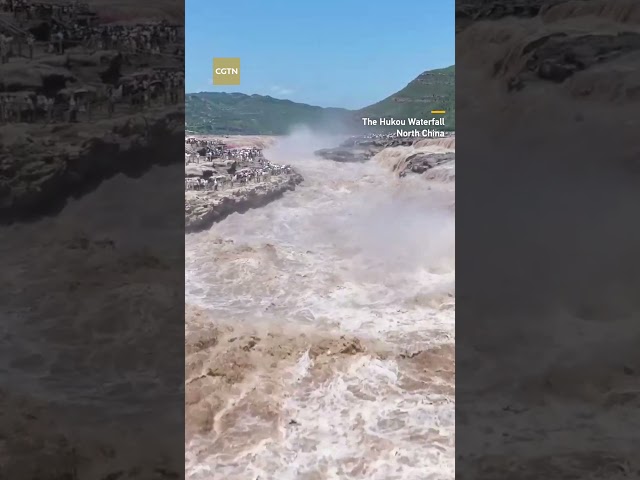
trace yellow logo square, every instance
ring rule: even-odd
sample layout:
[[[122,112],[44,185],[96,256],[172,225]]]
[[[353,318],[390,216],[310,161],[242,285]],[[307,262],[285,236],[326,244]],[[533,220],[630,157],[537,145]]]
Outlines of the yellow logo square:
[[[213,58],[213,85],[240,85],[240,58]]]

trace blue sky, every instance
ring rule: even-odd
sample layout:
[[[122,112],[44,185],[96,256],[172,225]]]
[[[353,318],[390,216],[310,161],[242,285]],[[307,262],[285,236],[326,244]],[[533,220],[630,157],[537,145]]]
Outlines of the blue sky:
[[[403,87],[423,71],[455,64],[455,35],[454,0],[186,0],[186,92],[215,91],[255,93],[326,107],[360,108],[383,99]],[[212,81],[212,57],[239,57],[241,61],[241,86],[213,86]]]

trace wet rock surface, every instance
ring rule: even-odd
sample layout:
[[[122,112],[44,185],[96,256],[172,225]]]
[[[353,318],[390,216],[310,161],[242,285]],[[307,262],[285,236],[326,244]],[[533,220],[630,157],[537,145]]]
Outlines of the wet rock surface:
[[[638,89],[638,79],[632,76],[640,48],[640,33],[636,30],[640,20],[640,4],[627,0],[604,1],[562,0],[527,0],[514,3],[480,0],[470,0],[456,6],[457,32],[472,36],[479,35],[474,41],[488,41],[497,54],[505,40],[513,44],[499,59],[485,63],[492,66],[494,76],[502,81],[509,92],[518,92],[538,84],[560,84],[569,88],[574,96],[587,97],[602,93],[603,85],[618,81],[616,87],[612,86],[606,96],[608,101],[613,96],[622,97],[635,96]],[[569,85],[581,73],[580,86]],[[603,70],[608,70],[608,77]]]
[[[627,54],[640,50],[640,34],[631,32],[626,33],[572,36],[562,33],[547,35],[536,39],[525,46],[522,52],[527,58],[525,65],[519,75],[511,79],[509,84],[510,88],[518,89],[523,87],[527,81],[533,79],[561,83],[576,73],[619,58]]]
[[[143,104],[132,88],[122,89],[122,96],[108,97],[113,88],[132,80],[131,75],[146,77],[183,71],[184,60],[176,49],[184,41],[168,42],[160,54],[117,47],[107,49],[71,35],[89,36],[74,16],[89,7],[93,24],[121,30],[163,21],[181,23],[185,12],[162,0],[150,7],[92,0],[89,5],[61,1],[51,7],[65,9],[70,19],[43,13],[41,18],[24,18],[25,6],[43,7],[36,2],[13,2],[15,12],[0,11],[0,31],[11,31],[12,50],[0,66],[0,216],[4,275],[0,283],[0,316],[3,320],[0,402],[0,478],[49,479],[88,479],[179,478],[184,458],[171,456],[183,432],[181,415],[172,417],[169,406],[181,405],[182,368],[173,368],[169,359],[181,354],[182,344],[163,340],[182,337],[183,325],[169,322],[183,314],[172,309],[182,304],[180,283],[184,254],[173,247],[184,233],[179,211],[169,215],[176,181],[169,165],[180,161],[184,122],[183,101],[171,95],[152,94]],[[54,24],[62,28],[66,40],[55,48],[53,38],[33,30],[45,30]],[[26,44],[29,31],[37,36],[31,54]]]
[[[289,174],[283,174],[262,182],[248,184],[219,191],[206,190],[198,191],[188,191],[185,195],[185,231],[190,233],[205,229],[233,213],[242,213],[253,208],[258,208],[282,196],[285,192],[293,190],[303,181],[303,177],[297,172]]]
[[[49,126],[21,124],[4,128],[0,134],[0,220],[5,223],[33,218],[43,214],[53,214],[63,208],[67,199],[81,195],[93,189],[102,181],[118,173],[140,175],[154,165],[160,165],[168,161],[180,162],[181,155],[177,138],[182,137],[184,112],[181,106],[168,111],[164,109],[145,113],[144,117],[133,115],[105,121],[110,123],[98,123],[84,129],[72,124],[62,124]],[[167,148],[176,150],[175,155],[166,155]]]
[[[0,29],[4,35],[10,32],[10,40],[3,36],[3,44],[9,42],[9,55],[4,57],[0,69],[0,223],[8,223],[32,219],[59,212],[69,198],[81,196],[93,190],[104,180],[118,173],[139,176],[153,165],[164,165],[170,158],[179,163],[181,155],[179,150],[171,154],[184,130],[184,109],[178,82],[185,65],[180,53],[183,42],[180,29],[169,21],[174,15],[181,20],[182,15],[165,9],[164,2],[151,8],[140,6],[123,24],[113,10],[114,6],[96,0],[85,4],[68,4],[65,10],[57,13],[40,5],[32,4],[39,11],[25,16],[25,6],[0,12]],[[157,50],[151,50],[151,42],[143,49],[138,37],[138,48],[133,50],[124,44],[125,31],[130,39],[136,38],[131,26],[134,19],[139,30],[151,35],[152,29],[176,28],[175,37],[156,29]],[[97,42],[95,36],[104,29],[112,29],[110,42]],[[59,27],[63,32],[66,42],[56,43],[54,33]]]
[[[352,149],[341,147],[336,148],[322,149],[315,152],[319,157],[338,162],[363,162],[369,159],[376,153],[375,149]]]
[[[457,338],[464,346],[458,352],[456,407],[461,420],[457,453],[461,456],[456,471],[463,478],[503,479],[508,478],[631,478],[638,475],[637,455],[627,446],[638,426],[633,413],[637,406],[637,330],[633,323],[635,303],[626,304],[632,290],[609,298],[606,286],[621,273],[613,267],[606,276],[590,275],[586,266],[558,267],[573,255],[574,243],[568,240],[584,230],[589,238],[598,222],[605,226],[607,221],[590,215],[585,221],[571,222],[582,211],[609,211],[602,200],[633,181],[626,171],[615,171],[615,181],[603,188],[596,172],[613,172],[623,150],[633,145],[639,81],[637,65],[640,3],[626,0],[528,2],[524,5],[541,5],[525,15],[508,8],[499,13],[500,2],[464,2],[477,10],[456,36],[457,65],[469,74],[457,78],[457,101],[467,106],[468,144],[473,145],[475,158],[501,159],[475,177],[480,186],[503,179],[504,185],[493,193],[496,199],[524,187],[526,199],[508,204],[515,217],[505,231],[496,221],[482,225],[496,238],[505,237],[503,258],[517,258],[531,267],[525,271],[568,271],[567,276],[547,287],[544,275],[530,274],[520,285],[535,285],[535,294],[527,293],[525,300],[535,306],[499,312],[503,299],[486,294],[490,300],[477,308],[476,338]],[[546,244],[544,255],[516,256],[506,232],[528,227],[533,219],[539,220],[534,251]],[[621,240],[604,242],[621,263],[633,262],[632,230],[621,222],[612,228]],[[569,189],[576,202],[570,207],[554,201],[544,204],[546,198],[561,198]],[[545,181],[536,175],[539,160],[554,170]],[[537,193],[526,190],[532,177],[540,184],[556,184]],[[517,365],[513,375],[493,368],[497,364]],[[598,303],[597,313],[585,313],[581,303]],[[486,181],[505,166],[515,173]],[[547,307],[547,296],[554,305],[562,304],[566,315]],[[489,210],[494,201],[479,200],[479,210]],[[516,328],[513,320],[526,310],[530,310]],[[496,265],[493,261],[481,261],[483,271]],[[486,292],[497,291],[496,284],[483,285]],[[594,170],[577,181],[587,165]],[[603,194],[591,203],[589,199],[595,190]],[[492,329],[501,333],[484,337],[481,333]],[[574,286],[579,283],[585,287],[577,295]],[[609,256],[592,262],[611,263]],[[484,112],[501,110],[494,118]],[[625,277],[624,285],[634,283]],[[511,175],[520,182],[509,182]]]
[[[406,175],[407,173],[422,174],[437,167],[443,166],[455,161],[455,153],[436,153],[430,154],[419,153],[409,156],[403,164],[398,164],[397,169],[402,170],[398,173],[402,176]]]
[[[466,25],[469,22],[481,20],[498,20],[510,16],[524,18],[529,18],[537,16],[543,8],[567,1],[565,0],[527,0],[516,2],[507,2],[480,0],[468,0],[456,4],[456,22],[458,27]]]
[[[186,232],[191,233],[204,229],[236,212],[243,213],[250,209],[260,207],[280,197],[286,192],[292,190],[303,181],[303,177],[289,165],[279,165],[264,157],[263,150],[276,142],[272,136],[238,136],[205,136],[187,137],[185,141],[185,226]]]
[[[397,137],[387,137],[383,136],[378,138],[354,137],[345,141],[339,146],[334,148],[320,149],[315,152],[316,155],[326,159],[338,162],[363,162],[368,160],[384,149],[389,147],[402,146],[408,146],[414,144],[414,139],[401,138]]]

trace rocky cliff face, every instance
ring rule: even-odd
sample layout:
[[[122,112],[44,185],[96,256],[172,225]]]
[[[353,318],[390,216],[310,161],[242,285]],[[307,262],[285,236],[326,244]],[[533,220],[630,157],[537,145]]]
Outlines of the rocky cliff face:
[[[455,136],[443,139],[425,139],[416,141],[411,146],[401,145],[386,148],[380,151],[372,160],[389,169],[400,178],[411,174],[420,175],[427,180],[434,180],[448,184],[455,182]]]
[[[507,92],[547,88],[554,88],[572,100],[632,101],[637,99],[639,77],[635,65],[640,54],[640,35],[637,30],[640,20],[640,3],[631,0],[593,1],[570,0],[524,0],[510,4],[494,1],[469,0],[456,6],[458,37],[457,42],[460,60],[464,60],[466,71],[476,68],[484,77],[499,81]],[[479,43],[491,46],[478,51]],[[457,84],[458,90],[463,86],[465,79]]]
[[[338,162],[363,162],[368,160],[384,149],[397,146],[409,146],[413,144],[416,139],[408,138],[360,138],[356,137],[345,141],[338,147],[318,150],[314,153],[322,158]]]
[[[241,187],[226,189],[222,191],[205,190],[201,191],[186,191],[185,196],[185,231],[189,233],[199,231],[207,228],[231,214],[236,212],[241,213],[253,208],[258,208],[281,196],[286,192],[294,189],[303,181],[303,177],[297,172],[288,175],[284,174],[274,177],[269,181],[249,184]]]
[[[34,125],[20,124],[5,127],[0,135],[0,219],[4,224],[57,212],[70,197],[76,197],[92,190],[102,181],[116,174],[139,175],[152,166],[182,161],[183,108],[177,107],[171,110],[162,109],[100,122],[80,128],[73,124]],[[173,149],[175,154],[168,155]]]
[[[467,354],[458,358],[458,376],[470,386],[498,385],[496,389],[471,388],[456,396],[456,408],[475,425],[491,418],[491,426],[457,450],[466,453],[457,468],[467,478],[623,478],[639,470],[637,455],[624,444],[616,443],[638,403],[638,393],[626,394],[639,364],[634,335],[616,336],[619,331],[633,331],[631,320],[637,308],[632,291],[637,288],[637,229],[633,221],[638,189],[637,175],[630,173],[637,143],[637,102],[640,90],[638,30],[640,23],[640,2],[627,0],[551,1],[528,0],[519,2],[467,1],[468,11],[457,11],[469,21],[457,23],[457,64],[465,73],[457,78],[457,100],[464,110],[466,176],[478,186],[472,194],[478,216],[466,232],[474,235],[468,258],[476,259],[475,272],[502,271],[496,275],[483,275],[469,301],[476,313],[472,324],[478,334],[463,340]],[[495,363],[519,365],[514,369],[482,368]],[[491,361],[486,364],[478,351],[490,352]],[[611,284],[625,286],[609,294]],[[568,361],[566,352],[569,347],[574,354]],[[566,314],[556,314],[558,304]],[[609,430],[602,425],[620,425]],[[577,339],[575,331],[586,332]],[[495,330],[499,335],[482,335]]]
[[[409,172],[411,173],[422,174],[428,171],[445,165],[455,161],[455,153],[418,153],[408,156],[403,165],[398,164],[397,168],[402,176]]]

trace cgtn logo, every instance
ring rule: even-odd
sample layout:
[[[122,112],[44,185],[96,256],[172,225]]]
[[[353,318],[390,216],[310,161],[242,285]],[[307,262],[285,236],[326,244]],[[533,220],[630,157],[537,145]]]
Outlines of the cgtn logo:
[[[240,85],[240,58],[213,58],[213,85]]]

